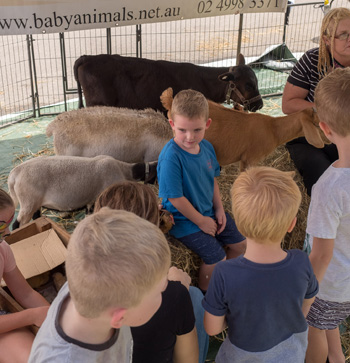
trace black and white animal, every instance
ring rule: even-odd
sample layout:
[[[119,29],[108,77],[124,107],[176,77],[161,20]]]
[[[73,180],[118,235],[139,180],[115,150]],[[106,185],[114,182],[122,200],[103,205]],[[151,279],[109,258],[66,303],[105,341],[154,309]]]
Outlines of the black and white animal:
[[[231,99],[236,104],[242,105],[245,110],[256,111],[263,107],[263,103],[258,88],[258,81],[254,72],[245,62],[244,56],[240,54],[238,66],[229,67],[208,67],[200,66],[189,63],[180,63],[161,60],[153,60],[115,55],[100,54],[102,55],[83,55],[76,60],[74,66],[74,75],[78,85],[79,101],[79,108],[83,108],[82,89],[85,97],[86,106],[110,106],[137,109],[151,108],[157,110],[164,111],[159,99],[160,94],[168,87],[172,87],[175,94],[184,89],[193,89],[203,93],[205,97],[215,102],[221,103]]]

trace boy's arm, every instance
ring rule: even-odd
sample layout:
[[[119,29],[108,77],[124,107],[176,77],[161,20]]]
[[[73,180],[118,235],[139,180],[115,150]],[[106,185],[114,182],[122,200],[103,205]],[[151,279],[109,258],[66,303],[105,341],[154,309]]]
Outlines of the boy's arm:
[[[177,336],[173,355],[173,363],[198,363],[199,357],[199,351],[197,335],[195,326],[192,331],[186,334],[180,335]]]
[[[317,279],[319,283],[323,280],[324,275],[332,258],[333,254],[334,244],[334,239],[325,239],[313,237],[313,243],[311,252],[309,257],[315,274]]]
[[[221,316],[217,316],[213,315],[206,311],[205,310],[204,317],[204,326],[207,333],[207,334],[211,336],[216,335],[222,332],[227,326],[225,315]]]
[[[226,223],[226,217],[221,198],[218,183],[215,177],[214,178],[214,187],[213,204],[216,220],[218,225],[217,234],[219,234],[225,229]]]
[[[302,306],[302,311],[305,318],[307,317],[309,311],[311,306],[315,299],[315,297],[313,297],[309,299],[304,299]]]
[[[11,271],[3,274],[3,277],[7,285],[15,299],[22,307],[27,308],[33,308],[43,306],[49,306],[49,304],[44,297],[34,290],[32,288],[28,283],[18,268],[17,266]]]
[[[182,214],[188,219],[198,226],[202,231],[210,235],[215,236],[217,229],[217,225],[215,221],[210,217],[204,216],[196,210],[186,197],[182,197],[178,198],[168,198],[171,204]]]

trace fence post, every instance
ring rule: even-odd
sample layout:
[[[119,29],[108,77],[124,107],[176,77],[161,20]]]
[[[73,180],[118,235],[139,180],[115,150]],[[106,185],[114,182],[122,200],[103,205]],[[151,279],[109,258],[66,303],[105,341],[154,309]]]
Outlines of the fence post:
[[[66,94],[68,88],[67,71],[66,56],[65,45],[64,34],[62,31],[60,34],[59,32],[60,48],[61,60],[62,72],[63,90],[64,102],[64,106],[66,112],[67,110],[67,99]]]
[[[136,27],[136,57],[141,58],[142,58],[142,39],[141,24],[137,24]]]
[[[111,28],[107,28],[106,30],[106,34],[107,50],[107,54],[112,54],[112,53],[111,49],[112,51],[111,38]]]
[[[28,57],[29,65],[29,70],[31,89],[31,93],[33,112],[33,117],[36,117],[36,102],[37,100],[38,108],[38,113],[40,117],[40,110],[38,97],[37,90],[37,84],[36,73],[35,62],[33,46],[33,39],[32,35],[28,35],[26,36],[27,44]]]

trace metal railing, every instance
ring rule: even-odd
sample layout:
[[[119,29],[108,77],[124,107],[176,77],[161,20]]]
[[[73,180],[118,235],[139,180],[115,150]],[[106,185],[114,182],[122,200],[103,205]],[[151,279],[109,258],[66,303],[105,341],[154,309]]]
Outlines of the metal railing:
[[[279,94],[286,80],[288,69],[283,68],[269,71],[265,61],[253,61],[268,49],[275,49],[273,55],[275,62],[291,60],[284,53],[286,49],[298,56],[311,48],[318,46],[318,38],[323,15],[322,2],[305,3],[289,5],[290,9],[288,24],[284,13],[260,13],[174,21],[165,23],[158,23],[107,29],[99,29],[52,34],[44,34],[25,36],[0,36],[0,126],[19,121],[32,117],[54,114],[76,108],[77,89],[73,74],[73,64],[78,57],[84,54],[116,53],[121,55],[204,64],[215,62],[223,62],[228,65],[234,65],[237,53],[241,52],[248,60],[252,60],[257,72],[261,89],[263,94]],[[337,0],[332,7],[349,7],[347,0]]]

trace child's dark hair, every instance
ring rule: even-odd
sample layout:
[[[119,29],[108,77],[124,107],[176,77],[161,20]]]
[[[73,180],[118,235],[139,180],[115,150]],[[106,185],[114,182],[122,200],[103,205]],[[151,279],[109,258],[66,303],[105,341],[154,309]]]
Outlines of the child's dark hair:
[[[4,190],[0,188],[0,210],[6,209],[5,208],[10,206],[14,207],[14,203],[10,195]]]

